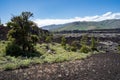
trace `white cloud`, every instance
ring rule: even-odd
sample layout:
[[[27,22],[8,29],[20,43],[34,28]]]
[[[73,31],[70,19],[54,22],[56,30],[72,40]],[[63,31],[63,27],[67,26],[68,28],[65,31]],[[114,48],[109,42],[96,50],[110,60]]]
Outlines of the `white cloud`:
[[[83,17],[78,17],[67,19],[37,19],[33,21],[40,27],[48,25],[57,24],[55,25],[59,24],[63,24],[77,21],[100,21],[110,19],[120,19],[120,13],[116,13],[108,12],[102,15],[89,16]]]

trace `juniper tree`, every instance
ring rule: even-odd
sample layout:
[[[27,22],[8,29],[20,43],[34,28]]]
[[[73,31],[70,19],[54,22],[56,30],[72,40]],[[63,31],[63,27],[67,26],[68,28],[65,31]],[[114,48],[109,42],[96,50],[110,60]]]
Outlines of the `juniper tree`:
[[[89,46],[87,44],[88,39],[88,35],[83,35],[80,42],[81,42],[81,47],[80,52],[87,53],[91,51]]]
[[[61,44],[66,50],[66,41],[65,36],[62,36],[61,40]]]
[[[64,46],[66,45],[66,41],[65,36],[62,36],[61,41],[61,45]]]
[[[6,25],[12,29],[9,31],[7,36],[10,41],[14,44],[19,46],[19,49],[20,47],[22,51],[29,51],[30,52],[34,50],[34,48],[33,48],[36,43],[38,39],[38,38],[37,34],[32,33],[32,31],[35,29],[32,27],[37,27],[37,25],[32,21],[30,19],[33,15],[33,13],[29,12],[23,12],[18,16],[13,16],[10,22],[6,23],[8,24]]]
[[[97,52],[97,50],[96,46],[97,42],[93,36],[91,38],[91,50],[94,51],[96,50]]]
[[[89,35],[83,35],[80,41],[81,46],[82,45],[86,45],[87,44],[88,36]]]
[[[80,42],[76,40],[74,40],[71,44],[71,51],[76,51],[80,46]]]

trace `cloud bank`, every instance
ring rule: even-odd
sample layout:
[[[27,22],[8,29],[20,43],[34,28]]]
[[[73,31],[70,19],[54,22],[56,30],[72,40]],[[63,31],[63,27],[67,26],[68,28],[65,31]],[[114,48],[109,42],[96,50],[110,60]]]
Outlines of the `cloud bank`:
[[[89,16],[83,17],[78,17],[67,19],[37,19],[33,21],[40,27],[48,25],[56,24],[55,25],[59,24],[63,24],[77,21],[100,21],[110,19],[120,19],[120,13],[116,13],[108,12],[102,15]]]

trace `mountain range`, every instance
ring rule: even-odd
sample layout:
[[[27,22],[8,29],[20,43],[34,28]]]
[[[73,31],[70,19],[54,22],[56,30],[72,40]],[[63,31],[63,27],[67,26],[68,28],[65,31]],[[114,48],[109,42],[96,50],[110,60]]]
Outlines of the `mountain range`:
[[[80,22],[80,21],[69,23],[64,24],[54,25],[43,26],[42,28],[50,31],[64,31],[79,30],[87,30],[102,29],[111,29],[120,28],[120,19],[111,19],[111,20],[97,21],[84,21]]]

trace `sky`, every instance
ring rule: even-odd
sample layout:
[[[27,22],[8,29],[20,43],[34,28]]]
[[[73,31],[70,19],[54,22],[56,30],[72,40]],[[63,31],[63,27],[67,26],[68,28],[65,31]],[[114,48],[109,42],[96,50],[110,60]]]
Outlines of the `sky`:
[[[35,16],[31,18],[39,27],[47,25],[56,24],[62,24],[77,21],[99,21],[109,19],[120,19],[120,0],[0,0],[0,18],[2,23],[4,24],[8,22],[14,14],[14,16],[21,14],[20,13],[24,11],[29,11],[33,13],[34,15]]]

